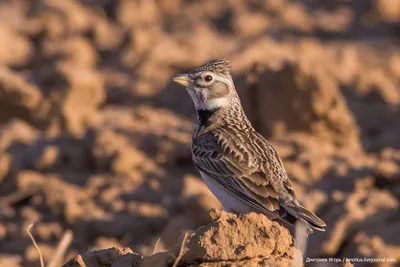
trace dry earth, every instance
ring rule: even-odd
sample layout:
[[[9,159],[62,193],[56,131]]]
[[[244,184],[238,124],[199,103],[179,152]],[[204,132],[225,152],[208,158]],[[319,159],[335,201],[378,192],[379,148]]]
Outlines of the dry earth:
[[[308,249],[303,257],[388,257],[400,259],[400,7],[397,0],[320,0],[308,1],[272,0],[199,1],[191,0],[101,0],[5,0],[0,3],[0,264],[8,267],[39,266],[38,255],[25,231],[30,222],[35,222],[33,233],[47,263],[52,259],[56,246],[66,230],[71,228],[74,237],[63,262],[92,250],[129,247],[110,251],[112,255],[128,254],[133,262],[139,257],[134,252],[149,260],[158,239],[157,252],[171,265],[184,232],[198,230],[189,238],[182,264],[200,262],[194,241],[202,237],[198,231],[215,231],[219,236],[227,232],[226,224],[213,225],[235,215],[225,214],[211,222],[209,210],[221,206],[201,181],[191,162],[190,144],[195,115],[190,98],[180,87],[169,82],[171,76],[197,66],[212,58],[226,57],[232,61],[234,78],[246,112],[256,128],[275,145],[293,182],[299,199],[328,223],[326,233],[315,233],[308,239]],[[249,262],[247,266],[268,265],[270,260],[280,260],[278,255],[249,255],[259,250],[246,247],[236,252],[229,251],[230,245],[223,243],[228,255],[218,260],[222,267],[227,260],[233,266],[245,266],[243,259],[250,261],[257,257],[258,263]],[[211,244],[201,248],[215,256],[222,247]],[[257,245],[269,243],[268,237],[259,237]],[[377,263],[376,266],[394,266],[396,263]],[[271,224],[259,217],[255,222]],[[356,266],[371,266],[367,262]]]
[[[158,253],[145,257],[136,254],[128,248],[120,249],[114,248],[85,253],[76,257],[62,267],[76,267],[105,266],[110,265],[114,267],[153,267],[170,266],[175,263],[181,266],[194,266],[211,267],[234,266],[278,266],[285,267],[302,265],[302,256],[300,251],[292,246],[293,240],[288,230],[276,222],[272,222],[262,215],[253,213],[237,216],[229,213],[212,211],[211,218],[214,222],[198,228],[195,232],[183,237],[177,244],[167,251]]]

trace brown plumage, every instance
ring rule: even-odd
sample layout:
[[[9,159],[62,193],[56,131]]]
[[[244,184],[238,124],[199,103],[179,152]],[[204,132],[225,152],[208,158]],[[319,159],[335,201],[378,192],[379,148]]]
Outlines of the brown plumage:
[[[260,212],[272,219],[278,218],[293,224],[299,219],[307,223],[311,228],[324,231],[326,226],[322,220],[299,204],[295,197],[295,193],[281,160],[272,145],[254,129],[244,113],[229,72],[231,67],[228,60],[219,59],[210,62],[184,75],[175,76],[173,79],[186,87],[194,102],[198,115],[198,119],[193,137],[192,148],[193,161],[200,172],[202,177],[211,190],[221,202],[226,210],[241,213],[252,211]]]

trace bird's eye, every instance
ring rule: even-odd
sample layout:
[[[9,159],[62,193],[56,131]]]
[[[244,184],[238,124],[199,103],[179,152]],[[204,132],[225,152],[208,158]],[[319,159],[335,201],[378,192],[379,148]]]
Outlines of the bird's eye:
[[[206,75],[204,78],[205,81],[207,82],[211,82],[213,79],[214,78],[210,75]]]

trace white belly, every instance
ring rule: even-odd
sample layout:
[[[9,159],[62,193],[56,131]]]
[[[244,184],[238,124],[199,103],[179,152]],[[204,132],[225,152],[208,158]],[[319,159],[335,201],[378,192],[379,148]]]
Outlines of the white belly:
[[[224,209],[225,210],[229,212],[244,213],[248,213],[254,211],[255,211],[252,207],[238,199],[234,197],[230,194],[217,182],[212,179],[202,172],[200,172],[202,178],[210,190],[218,199],[221,203]]]

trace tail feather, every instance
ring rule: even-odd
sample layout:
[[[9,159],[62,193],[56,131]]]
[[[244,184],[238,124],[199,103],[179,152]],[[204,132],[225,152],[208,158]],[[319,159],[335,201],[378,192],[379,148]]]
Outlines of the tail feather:
[[[325,231],[326,225],[326,223],[312,212],[308,210],[304,207],[297,203],[294,203],[297,205],[287,205],[283,208],[287,211],[288,214],[282,219],[286,219],[289,222],[293,224],[293,219],[295,220],[300,218],[301,219],[305,222],[312,228],[319,231]]]
[[[326,223],[321,219],[313,213],[302,206],[300,205],[297,207],[298,211],[298,216],[304,220],[314,229],[321,231],[325,231],[326,225]]]

